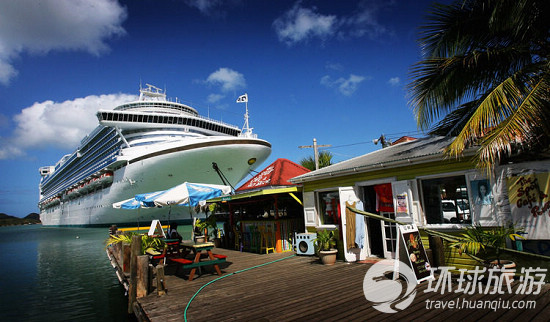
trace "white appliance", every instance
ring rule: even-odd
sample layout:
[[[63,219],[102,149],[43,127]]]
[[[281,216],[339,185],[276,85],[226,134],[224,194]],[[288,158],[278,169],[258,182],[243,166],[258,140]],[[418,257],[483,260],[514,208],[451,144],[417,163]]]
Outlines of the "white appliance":
[[[314,255],[315,253],[314,246],[314,242],[313,240],[317,237],[317,233],[296,233],[295,236],[295,243],[296,251],[297,255]]]

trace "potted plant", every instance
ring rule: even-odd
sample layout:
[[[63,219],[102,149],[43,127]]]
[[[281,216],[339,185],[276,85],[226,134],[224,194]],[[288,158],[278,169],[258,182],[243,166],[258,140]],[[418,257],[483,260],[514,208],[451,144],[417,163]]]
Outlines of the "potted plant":
[[[207,237],[207,232],[208,222],[206,221],[201,221],[201,220],[197,218],[195,222],[195,241],[198,242],[205,242]]]
[[[506,247],[506,241],[508,238],[514,242],[517,238],[523,239],[524,238],[520,235],[524,230],[516,228],[512,225],[487,228],[482,228],[479,224],[465,228],[465,231],[458,240],[450,245],[453,247],[457,247],[459,254],[465,253],[487,266],[491,267],[504,268],[510,269],[515,268],[515,262],[501,259],[502,249]],[[482,259],[475,256],[482,254],[489,258],[491,254],[490,249],[494,250],[495,259]],[[508,280],[513,279],[513,274],[508,276]]]
[[[317,232],[317,236],[313,241],[316,245],[319,252],[319,257],[322,263],[326,265],[332,265],[336,262],[336,258],[338,250],[334,248],[336,245],[336,240],[334,236],[334,231],[329,231],[325,229],[325,230]]]

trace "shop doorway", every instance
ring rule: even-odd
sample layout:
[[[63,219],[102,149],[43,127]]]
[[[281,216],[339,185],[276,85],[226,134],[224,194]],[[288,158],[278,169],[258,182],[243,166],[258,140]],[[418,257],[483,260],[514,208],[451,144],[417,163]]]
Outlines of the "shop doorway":
[[[382,228],[379,220],[367,217],[367,225],[369,241],[371,255],[380,257],[384,257],[383,239],[382,232]],[[373,186],[363,186],[363,198],[365,211],[370,213],[379,214],[376,210],[376,193]]]
[[[371,254],[383,258],[395,258],[396,240],[397,240],[396,225],[391,223],[368,217],[367,222],[368,232]],[[391,183],[382,184],[363,186],[363,198],[365,207],[365,211],[384,216],[391,219],[395,219],[395,214],[393,210],[393,197]]]

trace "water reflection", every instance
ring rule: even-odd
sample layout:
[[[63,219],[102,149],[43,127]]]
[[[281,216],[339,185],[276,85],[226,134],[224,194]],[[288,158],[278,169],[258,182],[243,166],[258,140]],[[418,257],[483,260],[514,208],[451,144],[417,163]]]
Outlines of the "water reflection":
[[[0,267],[2,278],[0,282],[0,320],[5,321],[66,321],[70,320],[89,321],[122,321],[130,319],[126,313],[126,297],[106,257],[103,241],[108,237],[107,228],[44,228],[33,224],[33,226],[0,227],[0,251],[4,256],[4,262]]]

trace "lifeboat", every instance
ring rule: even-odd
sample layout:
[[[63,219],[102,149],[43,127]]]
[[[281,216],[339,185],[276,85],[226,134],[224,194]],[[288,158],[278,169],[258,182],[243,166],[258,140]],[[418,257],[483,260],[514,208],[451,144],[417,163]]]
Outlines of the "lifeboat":
[[[76,188],[72,188],[67,191],[66,195],[70,198],[75,197],[79,195],[78,188],[79,187],[74,187]]]
[[[51,197],[45,200],[41,203],[41,208],[47,208],[60,204],[60,202],[61,198],[58,196],[54,196],[56,197]]]
[[[99,183],[102,185],[109,184],[113,182],[113,173],[111,172],[105,172],[107,173],[103,173],[98,179]]]
[[[91,190],[100,185],[100,183],[99,178],[91,178],[86,184],[87,188],[90,190]]]
[[[61,198],[58,196],[54,197],[53,197],[50,203],[50,206],[54,206],[60,204]]]

